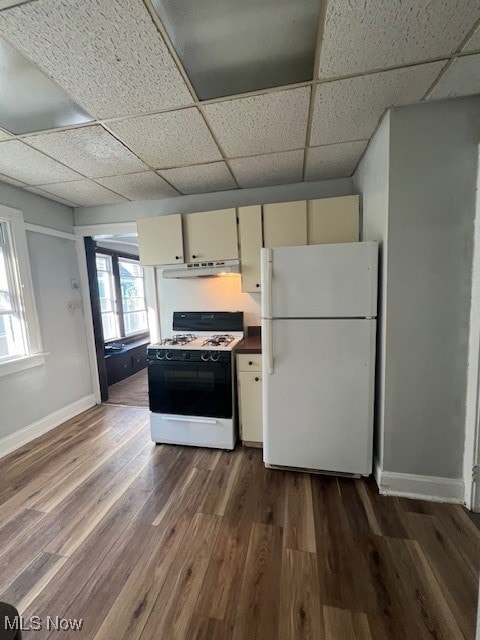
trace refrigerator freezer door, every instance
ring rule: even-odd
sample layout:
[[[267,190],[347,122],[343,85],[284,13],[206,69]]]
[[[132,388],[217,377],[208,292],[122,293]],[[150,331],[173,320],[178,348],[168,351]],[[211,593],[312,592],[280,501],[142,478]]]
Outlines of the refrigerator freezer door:
[[[377,277],[378,245],[374,242],[359,242],[355,243],[320,245],[313,245],[298,247],[284,247],[273,249],[262,249],[262,316],[278,318],[345,318],[377,317]],[[267,265],[271,255],[271,267]]]
[[[369,475],[372,470],[373,410],[374,395],[375,320],[275,320],[268,323],[272,335],[272,373],[263,376],[264,461],[269,466],[283,466],[301,469]],[[268,365],[269,355],[267,347],[263,353],[265,372]]]

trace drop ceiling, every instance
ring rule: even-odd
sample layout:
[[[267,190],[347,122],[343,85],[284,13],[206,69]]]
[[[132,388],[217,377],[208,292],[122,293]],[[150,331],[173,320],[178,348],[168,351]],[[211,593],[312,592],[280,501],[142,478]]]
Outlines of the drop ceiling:
[[[261,0],[178,0],[32,0],[24,2],[0,0],[0,50],[11,54],[0,77],[0,180],[74,206],[85,206],[340,177],[351,176],[383,114],[388,107],[430,100],[480,93],[480,0],[305,0],[301,2]],[[8,74],[14,63],[29,72],[16,78],[16,98],[8,88]],[[22,120],[20,125],[7,117],[6,106]],[[43,91],[34,91],[41,78]]]

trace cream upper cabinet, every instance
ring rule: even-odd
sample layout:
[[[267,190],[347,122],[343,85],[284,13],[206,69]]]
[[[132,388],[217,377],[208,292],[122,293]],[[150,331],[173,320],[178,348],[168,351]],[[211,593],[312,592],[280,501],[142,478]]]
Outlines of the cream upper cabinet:
[[[239,231],[242,283],[242,291],[247,292],[259,292],[261,279],[260,274],[260,251],[262,247],[262,217],[261,204],[252,206],[241,207],[238,209],[239,223]]]
[[[307,201],[297,201],[295,202],[268,204],[263,206],[263,219],[264,241],[265,247],[272,248],[286,246],[297,246],[307,244]]]
[[[236,209],[225,209],[213,211],[189,214],[185,216],[186,254],[184,259],[189,262],[194,261],[205,261],[231,259],[238,259],[238,245]]]
[[[175,214],[137,220],[140,263],[143,265],[158,265],[179,264],[184,263],[182,227],[181,214]]]
[[[359,240],[359,195],[346,196],[314,200],[308,202],[308,244],[324,244],[350,242],[355,242]]]

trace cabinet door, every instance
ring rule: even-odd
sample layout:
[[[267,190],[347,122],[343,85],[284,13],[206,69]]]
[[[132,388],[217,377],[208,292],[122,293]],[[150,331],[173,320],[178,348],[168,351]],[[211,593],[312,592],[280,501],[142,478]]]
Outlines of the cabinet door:
[[[348,196],[313,200],[309,202],[308,221],[308,244],[322,244],[355,242],[359,240],[359,195]]]
[[[272,248],[286,246],[298,246],[307,244],[307,205],[306,201],[298,201],[296,202],[280,203],[264,205],[263,210],[263,218],[264,240],[265,247]]]
[[[204,261],[234,259],[238,259],[238,243],[236,213],[236,209],[226,209],[213,211],[188,214],[185,218],[186,241],[187,251],[186,255],[187,261]]]
[[[263,443],[262,412],[262,377],[261,373],[240,372],[238,375],[239,389],[239,403],[241,427],[241,440],[247,443]]]
[[[183,247],[182,222],[180,214],[176,214],[143,219],[137,220],[140,263],[145,266],[149,266],[173,264],[180,264],[184,262],[183,257]]]
[[[262,247],[262,214],[260,205],[253,205],[255,206],[240,207],[238,211],[239,219],[239,231],[242,283],[242,291],[247,292],[260,292],[260,251]]]

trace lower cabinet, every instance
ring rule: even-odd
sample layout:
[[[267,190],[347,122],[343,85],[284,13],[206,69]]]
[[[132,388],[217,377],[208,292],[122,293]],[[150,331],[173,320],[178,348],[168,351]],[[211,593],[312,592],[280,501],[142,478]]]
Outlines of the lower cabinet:
[[[244,445],[251,446],[262,446],[263,442],[262,407],[262,381],[261,358],[261,354],[237,354],[237,378],[239,405],[240,437]]]

